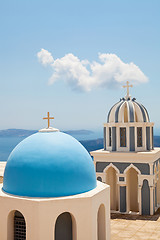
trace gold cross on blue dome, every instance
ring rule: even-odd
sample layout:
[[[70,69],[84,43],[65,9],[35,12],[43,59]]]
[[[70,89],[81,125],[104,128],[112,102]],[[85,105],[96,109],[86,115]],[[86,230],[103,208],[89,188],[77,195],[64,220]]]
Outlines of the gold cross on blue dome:
[[[48,129],[50,126],[50,120],[53,119],[54,119],[54,117],[50,117],[50,113],[49,112],[47,113],[48,117],[44,117],[43,119],[46,120],[48,120]]]

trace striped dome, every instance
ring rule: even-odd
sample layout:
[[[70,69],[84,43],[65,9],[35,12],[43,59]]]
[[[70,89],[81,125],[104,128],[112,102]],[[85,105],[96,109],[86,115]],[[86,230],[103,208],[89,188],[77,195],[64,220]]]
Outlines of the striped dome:
[[[127,99],[123,98],[111,108],[108,115],[107,122],[109,123],[114,122],[118,123],[119,122],[150,122],[148,113],[145,107],[141,104],[137,102],[135,98],[132,99],[130,98]]]

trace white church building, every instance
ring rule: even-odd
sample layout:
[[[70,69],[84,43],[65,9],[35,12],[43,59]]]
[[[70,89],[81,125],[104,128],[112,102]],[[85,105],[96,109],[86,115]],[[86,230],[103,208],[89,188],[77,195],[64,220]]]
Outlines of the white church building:
[[[129,95],[129,87],[133,86],[127,82],[127,93],[126,97],[119,99],[121,100],[112,106],[108,114],[107,121],[104,125],[104,149],[91,152],[93,157],[96,170],[97,179],[110,185],[111,194],[110,194],[111,210],[126,213],[136,212],[143,215],[153,215],[154,213],[160,205],[160,148],[154,148],[153,137],[153,129],[154,123],[150,121],[149,114],[144,106]]]
[[[3,184],[0,184],[0,240],[93,240],[110,240],[110,187],[96,180],[96,175],[93,162],[89,154],[83,146],[76,140],[72,137],[59,131],[58,129],[52,128],[48,125],[48,129],[43,129],[27,138],[17,145],[8,158],[4,174]],[[50,119],[48,112],[48,123]]]

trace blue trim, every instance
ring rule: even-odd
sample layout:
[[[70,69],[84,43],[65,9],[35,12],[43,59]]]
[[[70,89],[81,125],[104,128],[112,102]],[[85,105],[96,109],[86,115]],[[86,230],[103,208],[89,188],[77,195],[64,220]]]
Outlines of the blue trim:
[[[135,127],[131,127],[129,128],[130,130],[130,151],[135,151]]]
[[[150,190],[149,185],[147,180],[145,180],[147,179],[143,180],[143,183],[141,191],[142,199],[141,203],[142,211],[142,215],[150,215]]]
[[[141,104],[142,106],[145,110],[147,114],[148,119],[149,123],[150,121],[149,115],[147,109],[144,107],[145,106]]]
[[[151,149],[150,146],[151,148],[150,143],[150,127],[146,127],[146,144],[147,150],[150,150]]]
[[[112,127],[112,151],[116,151],[116,127]]]
[[[129,111],[129,115],[128,113],[129,117],[128,122],[135,122],[134,107],[134,103],[139,107],[142,113],[144,123],[145,122],[147,122],[147,118],[148,116],[148,120],[150,123],[149,115],[145,107],[141,104],[135,101],[135,99],[133,99],[131,100],[130,98],[126,100],[127,99],[122,98],[121,100],[120,98],[120,101],[113,105],[113,106],[110,110],[108,114],[107,121],[108,124],[110,121],[109,117],[110,119],[111,112],[116,105],[117,105],[117,108],[115,110],[115,122],[118,122],[118,118],[120,109],[123,103],[127,103],[128,105]]]
[[[115,116],[115,122],[118,122],[118,118],[119,110],[121,106],[124,102],[123,99],[119,104],[117,108],[116,107]]]
[[[134,111],[133,102],[129,101],[128,100],[129,110],[129,122],[134,122],[135,121],[134,116]]]
[[[120,212],[126,212],[126,186],[120,186]]]
[[[110,114],[112,110],[117,104],[121,102],[121,99],[120,101],[113,105],[110,110],[108,114],[107,121],[108,124],[109,122],[109,120]]]
[[[106,150],[106,127],[104,127],[104,150]]]
[[[142,106],[142,105],[135,101],[135,102],[139,107],[141,110],[143,117],[144,122],[146,122],[146,115]]]

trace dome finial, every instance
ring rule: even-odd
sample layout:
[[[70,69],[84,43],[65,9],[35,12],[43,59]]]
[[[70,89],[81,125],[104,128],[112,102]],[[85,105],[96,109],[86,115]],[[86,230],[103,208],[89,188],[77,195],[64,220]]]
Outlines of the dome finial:
[[[50,117],[50,113],[48,111],[47,115],[48,116],[43,118],[43,119],[48,120],[48,127],[43,129],[40,129],[39,132],[56,132],[60,130],[52,127],[50,127],[50,120],[53,119],[54,119],[54,117]]]
[[[133,85],[129,85],[129,80],[128,82],[127,80],[126,85],[123,86],[123,88],[127,88],[127,92],[126,99],[130,98],[129,91],[129,87],[133,87]]]
[[[48,117],[44,117],[43,119],[48,120],[48,128],[50,128],[50,119],[54,119],[54,117],[50,117],[50,113],[49,112],[47,113]]]

